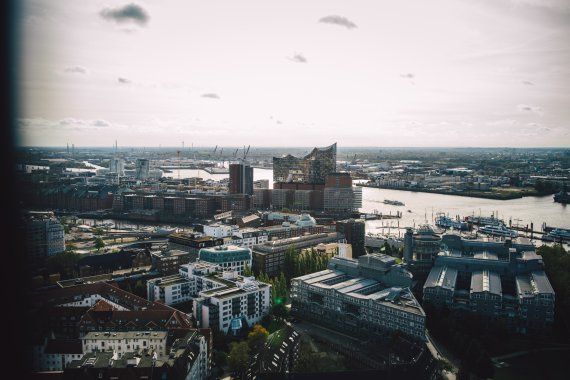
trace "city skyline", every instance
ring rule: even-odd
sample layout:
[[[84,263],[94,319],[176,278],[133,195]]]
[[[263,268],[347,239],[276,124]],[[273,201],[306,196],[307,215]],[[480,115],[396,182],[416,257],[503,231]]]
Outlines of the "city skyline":
[[[186,146],[322,146],[324,141],[338,141],[342,146],[431,147],[568,147],[570,140],[570,49],[566,46],[570,36],[570,4],[564,0],[438,1],[426,3],[410,0],[380,4],[370,1],[347,2],[329,1],[270,3],[260,1],[228,2],[156,2],[148,0],[91,2],[25,0],[19,8],[19,76],[16,82],[20,106],[16,132],[20,146],[112,146],[117,139],[123,146],[174,147],[185,141]]]

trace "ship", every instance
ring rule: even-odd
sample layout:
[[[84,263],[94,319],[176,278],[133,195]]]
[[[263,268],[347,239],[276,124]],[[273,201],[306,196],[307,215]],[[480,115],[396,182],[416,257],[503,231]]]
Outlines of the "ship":
[[[487,234],[491,235],[507,237],[511,237],[513,238],[518,236],[518,233],[516,231],[508,229],[504,224],[499,224],[497,225],[486,225],[482,227],[479,228],[478,231]]]
[[[455,220],[445,215],[441,214],[437,216],[435,220],[435,224],[440,227],[447,228],[453,228],[457,230],[461,230],[465,231],[468,230],[468,223],[463,221]]]
[[[496,226],[503,225],[505,224],[503,220],[497,218],[492,215],[491,217],[473,216],[468,216],[467,219],[468,222],[477,225],[482,225],[486,226],[489,225]]]
[[[542,241],[543,240],[557,242],[570,242],[570,231],[563,229],[560,228],[556,228],[552,230],[547,234],[543,235]]]
[[[406,205],[402,202],[396,200],[392,200],[384,199],[383,203],[386,204],[398,206],[403,206]]]

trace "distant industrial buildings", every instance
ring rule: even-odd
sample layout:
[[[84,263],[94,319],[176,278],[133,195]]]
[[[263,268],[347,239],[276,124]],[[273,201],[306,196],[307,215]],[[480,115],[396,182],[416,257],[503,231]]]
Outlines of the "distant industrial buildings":
[[[354,334],[365,337],[376,337],[384,341],[397,330],[414,340],[425,341],[425,314],[422,308],[411,292],[412,274],[402,266],[395,264],[395,258],[381,254],[368,254],[355,259],[335,257],[329,262],[329,269],[295,278],[291,280],[292,313],[301,317],[346,333]]]

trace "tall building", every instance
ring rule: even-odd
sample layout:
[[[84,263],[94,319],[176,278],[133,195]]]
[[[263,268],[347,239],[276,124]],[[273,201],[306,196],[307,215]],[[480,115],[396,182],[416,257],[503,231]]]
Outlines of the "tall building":
[[[25,245],[28,256],[33,261],[32,265],[42,265],[45,259],[58,253],[65,251],[65,242],[64,229],[58,219],[54,216],[53,212],[28,212],[25,218],[23,226],[24,227]]]
[[[111,173],[115,173],[119,175],[119,176],[123,176],[124,174],[124,160],[120,158],[115,157],[110,160],[109,170]]]
[[[229,190],[230,194],[244,194],[253,195],[253,168],[248,164],[244,162],[230,164],[229,171]]]
[[[314,148],[310,153],[305,156],[300,158],[289,155],[280,158],[274,157],[273,164],[274,182],[291,182],[300,183],[321,184],[325,184],[325,179],[328,174],[336,171],[336,143],[324,148]]]
[[[150,164],[148,159],[137,159],[135,168],[136,170],[135,174],[135,178],[138,179],[144,180],[148,178],[149,176],[150,168]]]
[[[364,220],[358,219],[346,219],[348,220],[336,221],[336,231],[344,235],[347,243],[351,244],[352,248],[352,257],[355,259],[361,256],[366,254],[365,245],[365,224]]]
[[[348,215],[362,207],[362,187],[352,187],[352,179],[349,173],[341,172],[337,173],[331,173],[327,175],[325,184],[324,193],[323,208],[325,212],[340,215]]]

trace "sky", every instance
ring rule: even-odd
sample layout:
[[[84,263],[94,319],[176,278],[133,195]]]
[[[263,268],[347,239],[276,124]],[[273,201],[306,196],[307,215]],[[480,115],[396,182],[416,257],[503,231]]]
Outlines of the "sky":
[[[293,0],[281,1],[259,0],[125,0],[22,0],[19,25],[18,140],[22,146],[114,146],[160,147],[173,146],[327,146],[336,141],[339,146],[428,147],[570,147],[570,0]]]

